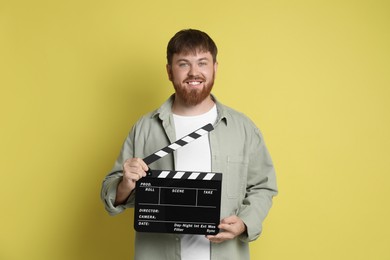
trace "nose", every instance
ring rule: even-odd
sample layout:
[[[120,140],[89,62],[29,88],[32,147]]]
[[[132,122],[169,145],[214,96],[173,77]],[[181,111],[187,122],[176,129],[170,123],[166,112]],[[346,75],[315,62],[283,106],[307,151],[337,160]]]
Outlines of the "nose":
[[[188,72],[188,75],[194,77],[199,75],[199,69],[197,65],[193,65],[191,66],[190,67],[190,68]]]

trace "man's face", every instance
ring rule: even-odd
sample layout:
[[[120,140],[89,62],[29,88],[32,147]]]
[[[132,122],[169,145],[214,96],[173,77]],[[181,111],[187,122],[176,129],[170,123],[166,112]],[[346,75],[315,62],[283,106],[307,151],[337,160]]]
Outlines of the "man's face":
[[[167,69],[169,80],[173,83],[176,93],[176,98],[180,99],[187,105],[196,105],[202,102],[207,97],[208,97],[214,84],[215,75],[217,67],[217,63],[214,63],[210,52],[196,52],[196,54],[190,53],[183,54],[185,53],[174,54],[172,58],[172,65],[167,65]]]

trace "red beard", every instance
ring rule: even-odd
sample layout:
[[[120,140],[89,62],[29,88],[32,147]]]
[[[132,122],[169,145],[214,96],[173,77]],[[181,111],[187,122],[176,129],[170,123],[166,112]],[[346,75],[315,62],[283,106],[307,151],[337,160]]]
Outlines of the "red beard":
[[[175,85],[174,86],[176,93],[185,104],[190,106],[194,106],[199,104],[207,98],[210,94],[214,84],[214,79],[212,79],[209,83],[204,85],[202,89],[190,89],[179,86],[179,87]]]

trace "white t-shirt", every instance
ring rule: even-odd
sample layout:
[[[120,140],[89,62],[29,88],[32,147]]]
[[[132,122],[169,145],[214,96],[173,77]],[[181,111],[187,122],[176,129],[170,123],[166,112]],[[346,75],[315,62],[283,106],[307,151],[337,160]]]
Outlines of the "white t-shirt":
[[[204,135],[176,151],[176,160],[175,171],[194,171],[211,172],[211,154],[209,140],[209,135]],[[185,234],[181,236],[181,260],[210,260],[210,243],[208,239],[206,239],[204,235],[189,235]],[[211,110],[204,114],[196,116],[185,116],[173,115],[175,126],[176,138],[179,139],[209,123],[214,124],[217,117],[217,110],[215,105]]]

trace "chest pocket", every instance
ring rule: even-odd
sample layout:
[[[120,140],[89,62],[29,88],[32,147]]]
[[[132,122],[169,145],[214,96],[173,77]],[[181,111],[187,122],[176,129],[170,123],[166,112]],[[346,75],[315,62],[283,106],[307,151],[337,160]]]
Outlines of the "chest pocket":
[[[248,164],[248,159],[243,156],[228,156],[226,159],[226,175],[225,173],[226,181],[226,189],[227,195],[229,199],[236,199],[241,196],[243,197],[245,193],[246,180],[247,176]]]

